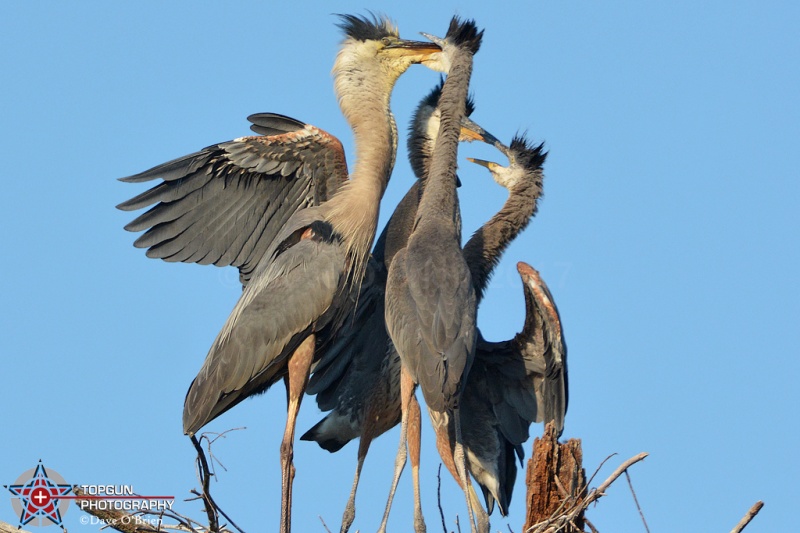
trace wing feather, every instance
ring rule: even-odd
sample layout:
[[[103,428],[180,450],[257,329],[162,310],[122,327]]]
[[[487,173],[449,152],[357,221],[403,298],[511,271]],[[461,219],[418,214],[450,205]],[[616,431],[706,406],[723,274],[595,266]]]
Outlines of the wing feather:
[[[267,113],[250,116],[254,130],[267,135],[244,137],[208,147],[198,152],[178,158],[136,175],[120,179],[125,182],[139,183],[160,179],[160,184],[118,205],[119,209],[131,211],[150,207],[124,228],[131,232],[146,231],[133,243],[140,248],[146,248],[148,257],[175,261],[238,267],[243,283],[247,282],[254,269],[282,227],[296,211],[326,202],[347,178],[347,168],[342,144],[327,132],[285,116]]]

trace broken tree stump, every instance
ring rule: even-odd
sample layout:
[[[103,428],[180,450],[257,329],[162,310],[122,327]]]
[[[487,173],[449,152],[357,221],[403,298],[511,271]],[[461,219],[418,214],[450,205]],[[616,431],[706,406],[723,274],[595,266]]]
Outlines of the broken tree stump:
[[[556,438],[553,423],[548,423],[543,437],[534,439],[532,455],[528,462],[526,476],[527,495],[526,500],[526,521],[522,532],[526,532],[537,526],[543,526],[560,514],[576,505],[586,494],[586,483],[585,472],[582,466],[582,455],[581,440],[572,438],[566,444],[560,444]],[[549,530],[567,533],[583,531],[584,525],[583,515],[581,511],[567,523],[553,529],[545,526],[545,530]]]

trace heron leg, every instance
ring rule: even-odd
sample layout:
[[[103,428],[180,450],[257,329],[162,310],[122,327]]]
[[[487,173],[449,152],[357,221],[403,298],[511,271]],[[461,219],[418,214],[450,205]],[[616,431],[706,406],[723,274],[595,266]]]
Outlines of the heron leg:
[[[483,507],[471,482],[470,482],[468,487],[469,491],[469,495],[472,502],[472,506],[474,511],[477,516],[477,525],[479,533],[489,533],[490,529],[490,524],[488,512]]]
[[[421,425],[421,419],[420,406],[413,392],[409,401],[408,430],[408,446],[412,468],[412,474],[414,490],[414,525],[416,533],[426,533],[426,528],[422,512],[419,477],[420,457]]]
[[[469,482],[466,465],[466,459],[463,446],[462,439],[460,417],[460,411],[457,407],[453,412],[453,419],[455,427],[455,438],[456,440],[453,458],[460,482],[460,484],[464,492],[466,500],[471,531],[476,533],[475,517],[474,516],[472,498],[470,497]]]
[[[354,520],[355,514],[355,498],[358,485],[363,464],[373,438],[371,432],[366,432],[361,436],[359,444],[357,467],[349,499],[343,515],[342,522],[340,529],[340,533],[347,533]]]
[[[404,367],[401,371],[401,429],[400,441],[396,458],[395,465],[394,476],[383,518],[378,533],[385,533],[390,510],[399,480],[407,458],[407,450],[406,445],[407,441],[408,419],[410,403],[413,396],[414,386],[413,380]]]
[[[289,533],[291,529],[291,519],[292,485],[295,474],[295,468],[293,464],[293,449],[294,435],[298,411],[307,385],[315,346],[315,334],[310,334],[297,348],[289,359],[288,366],[288,375],[285,379],[288,401],[286,426],[280,450],[282,477],[282,489],[281,522],[280,529],[281,533]]]
[[[481,533],[488,533],[490,525],[488,514],[484,510],[472,483],[467,478],[467,484],[465,489],[463,482],[457,470],[453,452],[454,445],[453,441],[454,429],[450,424],[455,424],[451,416],[446,419],[447,423],[442,423],[441,419],[434,420],[432,416],[436,441],[436,445],[443,463],[458,485],[463,490],[468,490],[473,509],[478,516],[478,531]],[[449,432],[452,428],[453,432]]]

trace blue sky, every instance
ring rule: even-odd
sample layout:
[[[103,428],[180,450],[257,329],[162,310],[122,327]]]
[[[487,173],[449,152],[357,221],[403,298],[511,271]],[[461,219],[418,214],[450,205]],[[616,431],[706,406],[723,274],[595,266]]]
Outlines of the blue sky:
[[[564,438],[582,438],[585,467],[590,474],[608,454],[616,453],[594,482],[604,479],[619,462],[643,450],[651,455],[630,474],[652,531],[728,531],[757,499],[767,504],[747,531],[784,529],[792,508],[800,435],[797,422],[800,331],[799,177],[796,155],[800,129],[800,8],[789,2],[557,3],[525,2],[327,3],[110,3],[9,3],[0,22],[0,144],[3,153],[2,272],[3,437],[0,441],[0,483],[7,484],[41,460],[71,483],[131,484],[139,493],[186,495],[195,484],[192,448],[180,431],[183,395],[240,293],[235,270],[155,262],[131,246],[135,236],[121,229],[132,217],[113,206],[144,189],[115,180],[203,147],[249,133],[246,115],[271,110],[309,122],[340,136],[353,162],[352,138],[333,97],[330,69],[341,37],[331,13],[385,12],[408,38],[420,31],[442,34],[454,12],[487,29],[471,82],[478,109],[472,117],[504,141],[522,130],[549,148],[544,196],[536,219],[505,255],[479,312],[479,324],[487,339],[504,340],[521,328],[525,308],[515,263],[524,259],[542,272],[560,308],[569,349],[570,403]],[[214,446],[224,466],[214,490],[218,502],[247,531],[277,530],[280,492],[278,450],[285,417],[285,393],[280,387],[244,403],[207,427],[216,431],[245,426]],[[296,444],[295,530],[322,531],[318,515],[336,530],[350,488],[357,449],[354,443],[332,456],[309,442]],[[504,193],[481,168],[466,163],[464,157],[497,158],[488,147],[468,145],[460,151],[461,198],[466,236],[502,205]],[[397,443],[397,430],[377,439],[366,462],[354,527],[366,531],[378,528]],[[614,485],[588,516],[601,531],[644,531],[625,481]],[[403,130],[416,103],[436,83],[438,75],[417,66],[399,80],[392,103]],[[439,530],[435,497],[438,460],[427,421],[423,427],[423,505],[429,529]],[[381,226],[412,181],[403,146],[382,208]],[[394,531],[411,529],[411,482],[403,478],[390,525]],[[520,474],[508,521],[494,516],[493,531],[521,530],[525,494]],[[452,480],[442,475],[443,504],[449,520],[464,514],[463,497]],[[312,398],[306,398],[298,425],[300,434],[320,418]],[[65,516],[69,531],[84,531],[76,508]],[[0,498],[0,520],[16,521],[8,498]],[[178,502],[177,509],[200,518],[199,504]]]

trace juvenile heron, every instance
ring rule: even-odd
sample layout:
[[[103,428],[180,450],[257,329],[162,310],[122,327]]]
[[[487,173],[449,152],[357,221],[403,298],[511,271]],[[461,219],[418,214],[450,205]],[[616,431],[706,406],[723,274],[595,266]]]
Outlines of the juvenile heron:
[[[415,383],[419,384],[428,408],[434,411],[451,414],[455,427],[454,455],[456,467],[464,488],[471,529],[475,530],[472,504],[467,487],[467,475],[462,443],[459,411],[461,393],[474,356],[476,341],[476,299],[469,270],[461,251],[461,223],[456,188],[456,157],[461,118],[464,114],[472,66],[472,56],[479,48],[482,35],[473,21],[462,22],[454,16],[444,41],[437,39],[450,60],[448,75],[439,101],[441,120],[428,178],[421,195],[413,229],[406,246],[395,254],[388,272],[385,316],[388,331],[401,359],[401,403],[402,411],[400,452],[404,448],[407,434],[409,406]]]
[[[479,335],[474,365],[463,393],[462,428],[469,470],[482,488],[490,514],[496,500],[502,514],[506,516],[516,476],[514,453],[528,437],[528,427],[533,422],[555,420],[558,433],[562,432],[566,401],[566,349],[561,338],[560,321],[551,321],[549,329],[537,315],[547,306],[526,282],[526,327],[510,341],[487,342]],[[391,343],[384,353],[380,348],[386,341],[382,320],[376,325],[375,313],[382,309],[384,290],[374,291],[365,285],[359,300],[358,318],[337,342],[331,364],[315,371],[308,392],[318,392],[320,408],[333,411],[301,438],[317,441],[325,449],[336,451],[352,439],[360,436],[359,465],[345,518],[351,510],[361,464],[372,439],[397,424],[400,418],[399,380],[400,370],[399,356]],[[515,137],[507,148],[487,134],[483,134],[487,140],[509,157],[509,166],[467,158],[491,169],[496,182],[508,190],[509,196],[501,209],[470,237],[463,251],[471,272],[477,298],[480,303],[491,275],[507,247],[525,228],[534,214],[542,191],[544,153],[541,145],[532,146],[522,137]],[[407,240],[418,202],[416,182],[397,209],[379,238],[373,255],[379,265],[389,263],[398,246]],[[427,168],[430,151],[423,148],[434,140],[425,134],[423,106],[416,113],[409,141],[409,150],[413,168]],[[447,427],[436,427],[440,447],[446,444]],[[345,368],[335,369],[334,362],[348,362]],[[409,435],[409,448],[414,449],[414,437]],[[480,508],[477,498],[473,496],[473,507]],[[488,517],[481,517],[485,522],[480,528],[488,527]],[[369,295],[380,294],[373,302]],[[428,143],[414,142],[428,138]],[[372,284],[382,289],[382,282]]]
[[[400,360],[388,336],[384,319],[385,286],[388,268],[395,253],[406,244],[414,222],[423,180],[427,177],[430,160],[439,127],[440,112],[437,108],[442,86],[442,81],[419,104],[413,116],[408,139],[409,159],[417,179],[400,202],[377,241],[353,319],[347,321],[339,331],[335,342],[321,357],[310,380],[307,392],[316,395],[320,409],[333,411],[302,436],[301,440],[315,440],[326,450],[335,452],[352,439],[359,438],[358,462],[351,492],[344,514],[340,531],[344,533],[348,531],[355,517],[355,497],[363,463],[373,440],[399,423],[401,415],[399,386]],[[419,407],[413,396],[411,408],[416,434],[410,429],[409,437],[415,481],[415,518],[422,521],[418,481],[419,453]],[[467,117],[474,111],[474,104],[469,99],[466,103],[466,117],[462,120],[460,141],[481,140],[492,144],[497,140]]]
[[[293,443],[296,418],[315,353],[315,343],[337,329],[349,313],[363,276],[376,228],[379,204],[395,160],[396,126],[389,106],[391,91],[397,79],[411,64],[425,62],[442,49],[434,44],[400,39],[397,30],[386,19],[369,19],[346,15],[340,19],[345,38],[333,67],[334,84],[341,109],[353,130],[357,159],[348,181],[341,183],[337,175],[332,181],[340,183],[335,195],[325,203],[302,209],[304,202],[288,203],[290,213],[274,228],[267,221],[252,230],[258,234],[270,227],[275,235],[268,237],[261,257],[254,257],[243,272],[244,291],[213,344],[185,399],[183,423],[185,434],[194,435],[200,428],[247,397],[263,392],[282,378],[287,386],[288,416],[281,447],[282,490],[281,531],[290,531]],[[275,166],[274,149],[264,149],[265,141],[252,141],[242,145],[219,145],[226,154],[218,159],[204,155],[200,162],[178,160],[176,173],[210,175],[226,198],[217,204],[219,210],[203,211],[197,217],[248,217],[248,209],[263,212],[258,198],[225,195],[230,173],[234,182],[245,175],[256,182]],[[289,149],[282,175],[290,176],[302,169],[302,178],[309,179],[303,157]],[[278,212],[283,198],[271,197]],[[178,178],[177,194],[185,193]],[[334,156],[338,169],[345,161]],[[186,216],[193,217],[190,201]],[[316,184],[330,183],[330,179],[318,180]],[[263,127],[273,127],[268,119]],[[292,194],[302,194],[302,186]]]
[[[462,398],[463,406],[462,430],[470,471],[483,491],[488,511],[491,514],[496,500],[502,515],[507,515],[516,476],[515,452],[521,461],[523,457],[522,443],[528,439],[529,425],[534,422],[554,422],[558,436],[563,431],[568,395],[566,349],[559,314],[549,290],[537,271],[525,263],[519,261],[517,268],[522,280],[526,311],[524,328],[509,341],[488,342],[479,334],[475,360]]]

